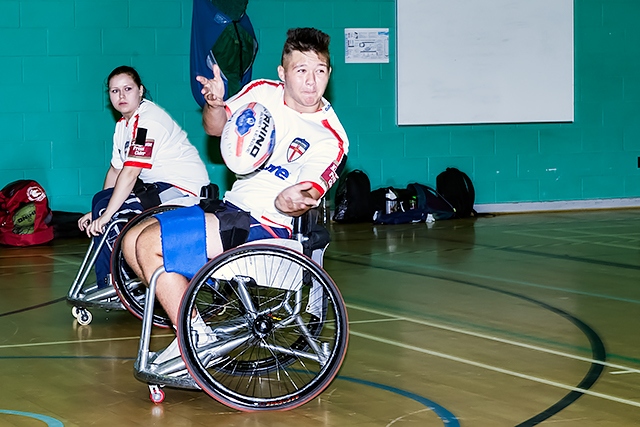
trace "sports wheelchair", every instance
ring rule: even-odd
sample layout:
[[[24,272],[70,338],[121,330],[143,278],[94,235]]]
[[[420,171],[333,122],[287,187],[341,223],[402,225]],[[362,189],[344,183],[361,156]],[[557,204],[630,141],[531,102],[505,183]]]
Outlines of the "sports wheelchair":
[[[120,281],[121,286],[109,286],[105,288],[98,288],[97,284],[87,284],[87,280],[94,266],[100,250],[106,244],[109,233],[118,227],[123,227],[119,234],[120,235],[132,226],[147,219],[159,211],[197,204],[201,198],[217,198],[219,194],[219,187],[212,183],[201,189],[200,197],[186,197],[171,201],[157,207],[148,209],[137,215],[135,214],[125,215],[114,220],[108,224],[97,245],[93,237],[74,280],[67,294],[67,301],[72,307],[72,314],[79,325],[87,325],[91,323],[93,316],[89,308],[98,308],[108,310],[129,310],[141,319],[146,287],[122,262],[121,250],[117,245],[121,239],[117,239],[112,251],[111,267],[111,285],[115,285],[113,280]],[[168,319],[159,315],[157,326],[166,327],[170,326]],[[122,293],[129,299],[123,305]],[[113,254],[117,254],[115,261]]]
[[[317,215],[310,213],[295,221],[294,239],[266,239],[248,243],[226,251],[205,264],[191,280],[181,302],[177,338],[181,356],[154,364],[158,354],[149,350],[152,327],[159,319],[154,296],[158,277],[166,271],[162,266],[153,274],[144,299],[142,330],[138,353],[134,366],[134,376],[149,386],[150,398],[155,404],[164,401],[164,386],[203,391],[219,402],[239,411],[283,410],[295,408],[313,399],[328,386],[337,374],[346,354],[348,339],[348,324],[346,308],[338,288],[321,266],[323,255],[329,241],[329,232],[317,223]],[[197,321],[206,323],[207,332],[205,337],[193,327]]]

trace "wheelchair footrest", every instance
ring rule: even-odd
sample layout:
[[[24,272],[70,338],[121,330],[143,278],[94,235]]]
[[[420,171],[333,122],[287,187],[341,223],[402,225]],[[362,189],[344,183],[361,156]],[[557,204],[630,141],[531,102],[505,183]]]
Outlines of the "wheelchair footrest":
[[[142,370],[134,369],[134,375],[137,380],[149,384],[153,384],[183,389],[200,390],[202,389],[199,387],[188,373],[177,376],[165,375],[157,374],[148,370]]]
[[[88,301],[82,298],[83,297],[73,298],[67,297],[67,302],[71,305],[80,308],[98,308],[106,310],[127,310],[122,303],[118,298],[102,301],[98,300],[94,301]]]

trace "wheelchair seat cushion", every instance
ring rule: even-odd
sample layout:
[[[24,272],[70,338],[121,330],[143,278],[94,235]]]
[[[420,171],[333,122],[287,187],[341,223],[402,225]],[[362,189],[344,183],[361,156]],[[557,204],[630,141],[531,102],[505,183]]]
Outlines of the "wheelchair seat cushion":
[[[155,215],[161,225],[162,247],[165,271],[178,273],[190,279],[194,276],[201,267],[208,261],[206,249],[206,233],[204,212],[199,206],[185,207],[159,213]]]

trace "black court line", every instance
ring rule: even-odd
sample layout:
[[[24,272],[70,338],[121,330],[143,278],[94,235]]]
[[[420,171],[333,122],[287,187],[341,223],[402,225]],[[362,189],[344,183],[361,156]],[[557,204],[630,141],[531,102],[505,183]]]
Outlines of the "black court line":
[[[2,313],[0,313],[0,317],[2,317],[20,313],[32,310],[50,305],[66,300],[66,295],[65,297],[61,297],[57,299],[31,306],[8,312]]]
[[[607,355],[605,347],[601,338],[589,325],[565,311],[540,301],[521,294],[499,289],[465,280],[455,279],[443,275],[429,274],[423,274],[404,270],[400,268],[375,266],[368,262],[361,262],[354,260],[345,260],[345,258],[334,258],[325,256],[325,258],[329,258],[334,261],[365,266],[372,268],[398,272],[443,280],[499,293],[523,300],[539,306],[564,318],[572,323],[585,334],[590,343],[593,361],[588,371],[576,387],[580,389],[589,390],[596,382],[602,374]],[[584,393],[575,390],[570,392],[550,407],[530,418],[516,425],[516,427],[533,427],[562,411],[581,397]]]
[[[632,264],[609,261],[583,257],[573,256],[565,254],[552,254],[526,249],[509,246],[497,246],[493,247],[490,245],[478,245],[478,246],[491,248],[496,250],[543,257],[554,259],[588,263],[609,267],[614,267],[623,269],[640,270],[640,264]],[[585,242],[579,244],[590,245],[590,242]]]
[[[640,270],[640,265],[629,264],[595,259],[573,256],[569,255],[553,254],[506,246],[495,246],[479,244],[474,244],[469,247],[469,250],[472,250],[474,246],[486,248],[495,250],[535,256],[566,261],[570,261],[594,264],[609,267],[614,267],[623,269]],[[440,241],[444,241],[461,244],[465,243],[452,240],[437,239]]]
[[[604,364],[607,356],[605,347],[601,338],[591,327],[581,320],[565,311],[535,299],[516,293],[502,290],[483,285],[454,280],[457,282],[518,298],[539,306],[564,318],[572,323],[585,334],[591,345],[592,359],[598,362],[592,362],[588,371],[576,388],[588,390],[593,386],[602,374],[604,370]],[[580,398],[584,393],[575,390],[570,392],[557,402],[540,413],[517,425],[517,427],[531,427],[536,425],[559,413]]]
[[[499,246],[445,238],[422,236],[415,236],[415,239],[426,240],[451,243],[463,246],[460,250],[463,251],[467,250],[471,251],[475,248],[479,248],[537,256],[545,258],[594,264],[609,267],[614,267],[623,269],[640,270],[640,264],[631,264],[608,261],[582,257],[578,257],[564,254],[552,254],[510,246]],[[401,233],[404,231],[411,231],[411,228],[397,228],[397,232]],[[372,254],[359,254],[357,255],[367,256]],[[340,240],[335,240],[336,244],[339,244]],[[587,241],[583,244],[589,244]]]

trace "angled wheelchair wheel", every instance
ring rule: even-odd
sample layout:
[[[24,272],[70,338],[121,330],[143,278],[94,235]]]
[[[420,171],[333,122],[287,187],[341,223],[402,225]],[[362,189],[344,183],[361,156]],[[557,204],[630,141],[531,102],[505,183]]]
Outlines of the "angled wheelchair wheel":
[[[168,205],[151,208],[146,210],[135,217],[127,223],[119,235],[114,245],[111,260],[111,269],[113,284],[120,299],[125,308],[141,320],[144,312],[144,307],[146,296],[146,287],[129,266],[124,258],[122,251],[122,237],[133,227],[143,222],[148,220],[154,215],[158,213],[178,208],[179,206]],[[171,323],[168,317],[159,304],[156,304],[153,320],[155,326],[166,328],[171,327]]]
[[[181,304],[178,329],[179,345],[188,370],[195,381],[207,394],[225,405],[241,411],[282,410],[295,408],[313,399],[324,390],[336,376],[345,356],[348,342],[348,322],[344,302],[334,282],[320,266],[307,257],[291,249],[265,244],[252,244],[227,251],[206,264],[192,280]]]

